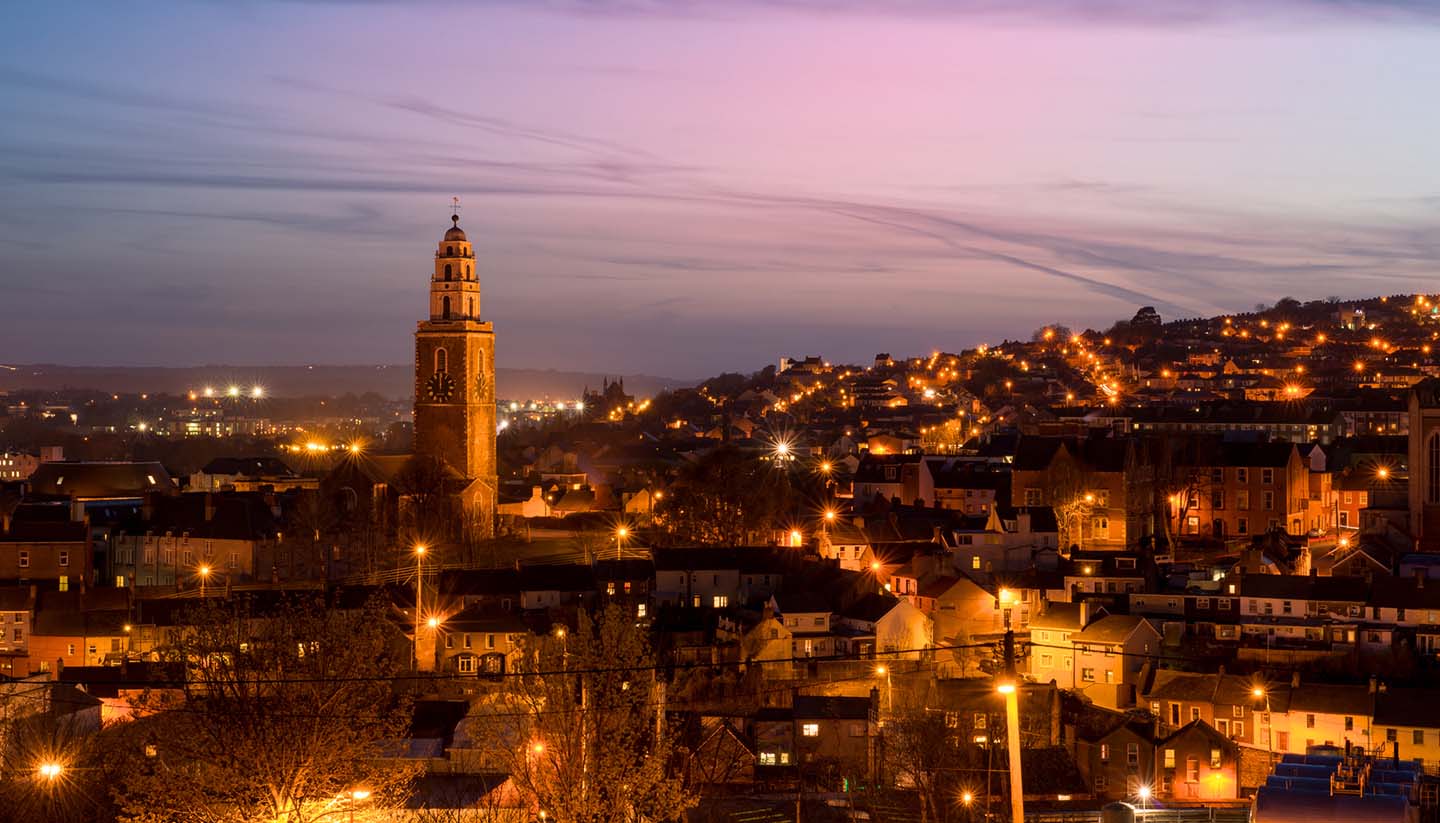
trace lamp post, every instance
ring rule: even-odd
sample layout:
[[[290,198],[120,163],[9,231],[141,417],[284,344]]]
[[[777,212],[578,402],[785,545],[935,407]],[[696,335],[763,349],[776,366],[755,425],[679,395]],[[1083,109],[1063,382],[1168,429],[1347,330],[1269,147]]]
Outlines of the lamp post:
[[[418,641],[421,624],[423,585],[423,561],[428,547],[422,544],[417,544],[414,550],[416,561],[416,598],[414,614],[414,633],[412,643],[413,666],[417,674],[419,670]]]
[[[1004,640],[1005,668],[997,684],[997,691],[1004,697],[1006,709],[1007,743],[1009,758],[1009,778],[1011,802],[1011,818],[1014,823],[1024,823],[1023,787],[1021,761],[1020,723],[1018,702],[1019,694],[1019,678],[1016,672],[1013,630],[1007,629]]]
[[[876,676],[883,676],[885,679],[886,695],[885,706],[887,714],[893,712],[893,692],[890,669],[884,665],[878,665],[875,670]]]
[[[616,529],[617,556],[617,560],[623,559],[623,549],[624,543],[629,533],[628,526],[622,525]]]
[[[1264,703],[1264,717],[1266,729],[1267,759],[1267,771],[1273,768],[1273,728],[1271,722],[1272,715],[1269,695],[1267,690],[1260,686],[1255,686],[1252,691],[1252,696],[1258,700],[1263,699]]]
[[[202,565],[197,569],[200,580],[200,597],[203,601],[206,595],[206,586],[211,573],[211,567],[208,565]]]

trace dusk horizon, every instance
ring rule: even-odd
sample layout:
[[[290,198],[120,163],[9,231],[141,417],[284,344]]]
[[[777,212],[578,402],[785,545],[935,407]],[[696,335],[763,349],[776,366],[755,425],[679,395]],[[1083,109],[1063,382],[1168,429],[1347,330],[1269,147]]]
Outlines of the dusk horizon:
[[[10,298],[0,308],[7,360],[91,362],[124,348],[130,361],[166,365],[201,347],[209,359],[281,362],[402,362],[434,239],[448,227],[452,196],[474,242],[486,313],[505,334],[497,355],[504,366],[628,371],[694,377],[808,352],[853,362],[877,345],[916,352],[1021,337],[1046,322],[1099,327],[1153,304],[1166,319],[1247,310],[1258,302],[1412,291],[1437,271],[1440,174],[1425,158],[1440,118],[1425,102],[1440,73],[1432,57],[1440,15],[1424,4],[1403,2],[1219,4],[1197,11],[1182,3],[849,2],[449,4],[324,3],[22,9],[0,39],[0,115],[11,125],[0,139],[0,237]],[[74,332],[49,335],[53,315]]]

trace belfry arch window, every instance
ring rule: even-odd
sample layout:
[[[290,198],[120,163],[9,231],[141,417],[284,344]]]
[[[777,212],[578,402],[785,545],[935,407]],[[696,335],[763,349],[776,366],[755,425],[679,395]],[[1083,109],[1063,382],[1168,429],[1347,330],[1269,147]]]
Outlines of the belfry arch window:
[[[447,256],[454,256],[454,246],[447,246],[447,253],[446,251]]]
[[[474,302],[473,298],[469,298],[467,302],[467,317],[474,317]]]
[[[447,320],[451,318],[451,303],[449,295],[442,298],[442,318]]]
[[[452,280],[452,268],[451,264],[447,263],[444,267],[444,279],[448,281]]]
[[[471,265],[467,264],[465,268],[465,277],[468,281],[471,277],[472,268]]]
[[[448,372],[448,351],[443,347],[438,347],[434,353],[434,370],[436,374],[442,374]]]
[[[1426,504],[1440,504],[1440,431],[1432,433],[1427,440],[1426,451]]]

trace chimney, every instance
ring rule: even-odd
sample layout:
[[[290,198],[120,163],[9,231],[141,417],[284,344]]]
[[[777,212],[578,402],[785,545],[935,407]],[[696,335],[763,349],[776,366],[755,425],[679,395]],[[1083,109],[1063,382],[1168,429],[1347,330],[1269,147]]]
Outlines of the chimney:
[[[1091,607],[1089,599],[1081,599],[1079,605],[1079,627],[1082,631],[1089,624],[1090,620]]]
[[[1292,672],[1291,683],[1291,690],[1299,690],[1301,683],[1301,673],[1297,670]]]

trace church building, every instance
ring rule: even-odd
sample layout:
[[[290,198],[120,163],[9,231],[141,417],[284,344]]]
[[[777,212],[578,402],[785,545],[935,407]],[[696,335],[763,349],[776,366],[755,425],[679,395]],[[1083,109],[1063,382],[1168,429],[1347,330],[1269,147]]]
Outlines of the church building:
[[[496,442],[497,424],[494,378],[495,337],[492,324],[481,320],[481,296],[473,249],[455,214],[435,253],[429,288],[429,318],[419,322],[415,335],[415,391],[414,424],[416,454],[439,459],[467,481],[460,495],[461,508],[465,513],[465,530],[479,540],[494,536],[497,488]]]

